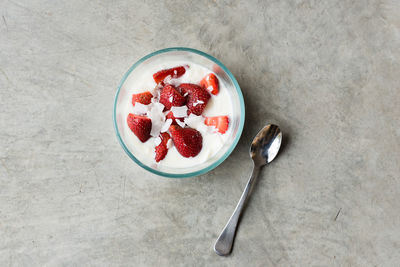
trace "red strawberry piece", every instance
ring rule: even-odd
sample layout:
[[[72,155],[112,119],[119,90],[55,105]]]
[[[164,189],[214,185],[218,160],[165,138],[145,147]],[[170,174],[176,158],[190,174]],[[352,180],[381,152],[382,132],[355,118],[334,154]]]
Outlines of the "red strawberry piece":
[[[180,66],[172,68],[161,70],[152,75],[154,80],[157,84],[164,81],[165,78],[170,75],[172,79],[173,78],[178,78],[184,74],[186,70],[185,67],[181,66]]]
[[[187,106],[190,112],[196,115],[201,115],[209,100],[211,96],[210,95],[207,90],[197,85],[193,84],[189,84],[185,83],[187,84],[181,84],[178,89],[183,94],[184,94],[188,93],[187,102]]]
[[[200,81],[200,85],[209,91],[214,95],[217,95],[219,92],[219,83],[218,79],[213,73],[209,73]]]
[[[159,102],[163,104],[164,105],[166,110],[168,110],[173,106],[181,106],[185,104],[186,100],[176,89],[175,87],[169,84],[165,86],[164,86],[161,92]]]
[[[178,119],[183,122],[184,120],[184,118],[177,118],[174,116],[172,111],[171,111],[166,115],[166,119],[172,119],[172,125],[176,125],[177,124],[175,120]]]
[[[195,90],[198,85],[189,83],[183,83],[178,86],[178,91],[179,91],[181,95],[185,96],[185,97],[194,90]]]
[[[194,157],[199,154],[202,148],[202,136],[200,132],[194,129],[188,127],[184,128],[177,125],[171,125],[169,129],[172,137],[173,142],[178,152],[184,157]]]
[[[213,126],[222,134],[223,134],[228,130],[229,126],[229,120],[228,116],[217,116],[215,117],[206,117],[204,123],[209,126]]]
[[[150,118],[144,116],[136,115],[130,113],[127,118],[127,123],[129,127],[132,131],[139,139],[143,143],[147,141],[150,137],[151,127],[152,129],[152,123]]]
[[[160,134],[161,142],[160,144],[155,147],[155,158],[156,162],[158,162],[164,159],[167,154],[168,150],[167,145],[168,140],[170,139],[170,135],[166,132]]]
[[[154,96],[148,91],[145,92],[137,94],[133,94],[132,97],[132,103],[134,107],[135,105],[135,103],[138,102],[142,104],[147,105],[151,103],[151,98]]]

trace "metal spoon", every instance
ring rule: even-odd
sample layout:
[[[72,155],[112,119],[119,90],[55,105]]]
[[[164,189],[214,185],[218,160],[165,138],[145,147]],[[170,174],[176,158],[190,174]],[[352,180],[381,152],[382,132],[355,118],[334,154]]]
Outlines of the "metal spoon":
[[[214,249],[217,254],[221,256],[225,256],[231,253],[233,242],[239,220],[246,202],[249,198],[261,167],[272,161],[277,155],[281,145],[282,138],[282,134],[278,126],[270,124],[264,127],[254,138],[250,148],[250,156],[252,159],[254,164],[252,173],[250,177],[239,201],[231,217],[214,245]]]

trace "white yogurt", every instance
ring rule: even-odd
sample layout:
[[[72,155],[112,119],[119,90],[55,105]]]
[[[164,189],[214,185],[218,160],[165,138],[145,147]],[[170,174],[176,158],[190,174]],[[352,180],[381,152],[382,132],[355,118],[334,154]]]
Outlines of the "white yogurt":
[[[190,117],[185,119],[187,125],[197,130],[202,134],[203,142],[202,149],[197,156],[189,158],[183,157],[172,144],[165,158],[156,164],[155,159],[155,145],[160,142],[158,137],[152,137],[143,144],[129,128],[125,119],[123,130],[128,147],[135,148],[135,150],[146,158],[151,158],[154,163],[154,167],[162,166],[172,168],[185,168],[197,165],[205,162],[216,154],[223,146],[231,134],[231,122],[228,130],[225,134],[221,134],[215,131],[215,128],[204,125],[204,119],[197,118],[197,120]],[[133,94],[149,91],[153,93],[156,86],[152,75],[159,70],[171,68],[176,66],[189,65],[184,75],[177,79],[170,80],[170,83],[177,86],[182,83],[190,83],[199,84],[202,78],[209,73],[215,73],[211,70],[190,62],[170,62],[167,64],[163,64],[159,66],[150,68],[141,79],[136,79],[129,84],[128,92],[127,96],[130,100],[125,102],[124,113],[126,118],[129,113],[135,113],[131,100]],[[203,113],[203,117],[207,117],[227,115],[230,121],[232,120],[233,109],[229,94],[224,84],[219,78],[219,93],[216,95],[211,94],[211,97]]]

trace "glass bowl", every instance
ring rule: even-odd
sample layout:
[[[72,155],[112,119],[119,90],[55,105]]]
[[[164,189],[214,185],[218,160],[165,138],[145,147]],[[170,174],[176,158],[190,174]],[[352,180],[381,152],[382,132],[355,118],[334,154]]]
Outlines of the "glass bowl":
[[[124,150],[130,158],[140,166],[153,173],[164,177],[179,178],[192,177],[206,173],[213,169],[223,162],[231,153],[239,141],[243,129],[245,117],[245,109],[243,96],[238,83],[231,72],[217,59],[203,52],[194,49],[181,47],[164,49],[154,52],[142,58],[133,65],[122,78],[115,97],[113,113],[114,128],[119,142]],[[145,73],[147,68],[163,62],[176,61],[175,60],[193,62],[214,71],[219,78],[219,83],[224,83],[230,96],[233,108],[233,113],[230,123],[232,130],[228,139],[222,148],[211,158],[204,162],[194,166],[183,168],[173,168],[155,165],[153,159],[147,159],[136,149],[130,145],[126,138],[124,129],[127,115],[123,105],[127,105],[127,101],[131,101],[131,97],[129,93],[129,84],[135,79]]]

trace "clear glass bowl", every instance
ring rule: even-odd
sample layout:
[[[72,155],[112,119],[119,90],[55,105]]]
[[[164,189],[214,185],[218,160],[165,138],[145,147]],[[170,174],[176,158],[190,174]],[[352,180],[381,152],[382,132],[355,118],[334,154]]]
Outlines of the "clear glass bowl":
[[[215,58],[203,52],[194,49],[181,47],[164,49],[154,52],[142,58],[133,65],[122,78],[115,97],[113,113],[114,128],[119,142],[124,150],[132,160],[145,169],[155,174],[166,177],[179,178],[191,177],[203,174],[213,169],[223,162],[231,153],[239,141],[243,129],[245,117],[245,109],[243,96],[238,83],[231,72],[219,61]],[[146,159],[133,147],[129,147],[123,129],[125,126],[127,114],[124,113],[123,105],[126,105],[126,100],[130,101],[129,88],[129,84],[132,79],[140,78],[142,73],[150,66],[162,62],[175,61],[182,60],[195,63],[214,71],[218,75],[220,82],[224,83],[229,92],[233,108],[233,115],[230,123],[232,127],[231,135],[223,147],[211,158],[205,162],[188,168],[181,168],[155,167],[153,159]]]

